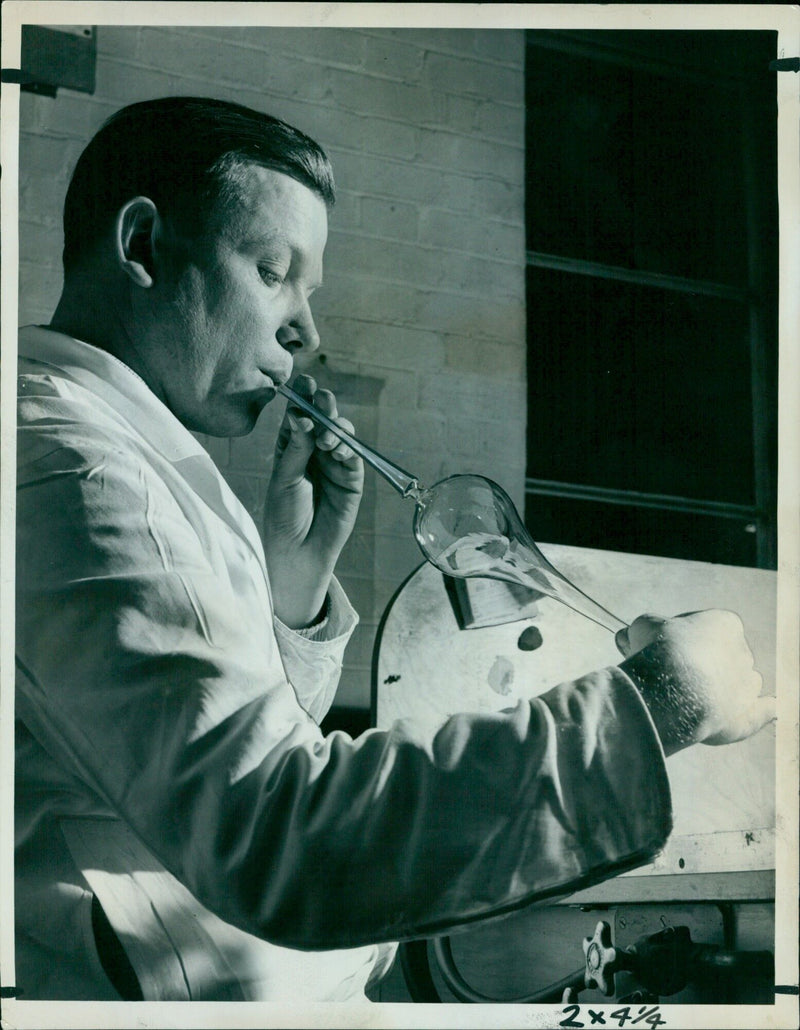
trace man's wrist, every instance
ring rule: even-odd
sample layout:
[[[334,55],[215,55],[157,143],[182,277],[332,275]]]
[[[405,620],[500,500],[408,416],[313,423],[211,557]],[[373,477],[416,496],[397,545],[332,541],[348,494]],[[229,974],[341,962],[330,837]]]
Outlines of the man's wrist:
[[[307,626],[301,627],[298,631],[304,631],[318,630],[328,621],[330,609],[330,594],[326,593],[325,597],[317,615]]]
[[[620,667],[634,683],[650,713],[667,757],[699,741],[699,729],[703,719],[703,710],[695,692],[686,684],[679,682],[674,672],[670,670],[671,663],[663,651],[660,642],[656,641],[636,653],[621,663]]]

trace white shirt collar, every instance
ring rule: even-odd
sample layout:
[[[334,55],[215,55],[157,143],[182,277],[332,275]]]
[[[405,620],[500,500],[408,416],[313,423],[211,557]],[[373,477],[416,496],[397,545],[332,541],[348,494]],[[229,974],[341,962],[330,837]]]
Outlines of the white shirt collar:
[[[42,326],[25,326],[19,332],[19,361],[53,366],[70,379],[86,387],[113,405],[115,410],[171,462],[206,453],[200,444],[169,409],[152,391],[141,377],[117,357],[93,345]]]

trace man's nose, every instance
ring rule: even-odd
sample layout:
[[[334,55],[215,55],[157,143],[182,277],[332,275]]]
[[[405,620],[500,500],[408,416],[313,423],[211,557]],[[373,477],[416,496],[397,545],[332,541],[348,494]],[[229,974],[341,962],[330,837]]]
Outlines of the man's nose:
[[[318,350],[320,340],[308,302],[306,301],[300,310],[295,313],[278,332],[278,342],[291,353],[301,350],[309,353]]]

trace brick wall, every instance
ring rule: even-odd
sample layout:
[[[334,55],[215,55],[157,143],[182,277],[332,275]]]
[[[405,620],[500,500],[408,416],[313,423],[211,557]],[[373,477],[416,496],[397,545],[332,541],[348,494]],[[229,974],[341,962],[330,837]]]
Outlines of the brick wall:
[[[339,394],[340,404],[364,438],[428,482],[462,470],[492,475],[522,503],[525,459],[524,159],[524,44],[522,31],[119,27],[98,28],[97,86],[91,97],[61,89],[55,99],[22,93],[20,171],[20,323],[48,321],[60,293],[61,204],[71,170],[84,143],[107,116],[125,103],[167,94],[200,94],[235,100],[282,117],[319,140],[333,158],[339,200],[331,218],[324,287],[315,296],[315,312],[323,344],[308,369]],[[340,576],[362,618],[349,649],[338,702],[356,706],[368,705],[371,649],[378,620],[393,591],[421,559],[410,531],[413,508],[371,472],[357,529],[341,560]],[[204,441],[236,492],[257,519],[264,499],[279,403],[248,438]]]

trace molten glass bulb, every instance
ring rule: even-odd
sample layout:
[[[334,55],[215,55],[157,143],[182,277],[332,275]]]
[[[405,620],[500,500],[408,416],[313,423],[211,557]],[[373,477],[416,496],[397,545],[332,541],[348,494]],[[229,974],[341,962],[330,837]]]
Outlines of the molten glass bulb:
[[[283,384],[276,388],[288,400],[344,441],[388,482],[402,496],[415,502],[414,531],[418,543],[427,560],[449,576],[494,578],[520,584],[557,600],[612,632],[624,628],[626,624],[582,592],[547,561],[526,530],[511,499],[499,485],[478,475],[453,475],[425,489],[416,477],[359,440],[315,407],[312,401]]]
[[[612,632],[624,628],[626,624],[582,592],[549,563],[527,532],[511,499],[499,485],[484,477],[473,475],[454,475],[412,495],[415,501],[414,534],[425,558],[447,575],[465,578],[488,577],[519,584],[559,601]]]

